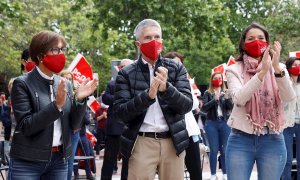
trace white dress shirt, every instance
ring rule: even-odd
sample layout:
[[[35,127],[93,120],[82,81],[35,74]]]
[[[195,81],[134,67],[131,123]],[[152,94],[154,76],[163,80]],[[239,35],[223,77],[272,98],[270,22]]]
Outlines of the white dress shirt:
[[[62,143],[61,136],[62,138],[62,136],[61,119],[56,119],[58,120],[54,121],[54,129],[53,138],[52,147],[61,145]],[[52,77],[50,77],[45,74],[37,67],[37,69],[40,75],[44,78],[48,80],[52,80],[54,79],[52,75]],[[53,103],[54,99],[53,87],[51,83],[49,87],[50,88],[51,100]]]
[[[161,108],[158,101],[158,99],[156,96],[156,101],[149,107],[145,116],[144,121],[140,128],[139,132],[164,132],[169,131],[169,128],[166,121]],[[144,64],[148,64],[149,69],[150,73],[150,85],[153,80],[154,76],[154,71],[155,63],[153,66],[147,62],[143,59]]]

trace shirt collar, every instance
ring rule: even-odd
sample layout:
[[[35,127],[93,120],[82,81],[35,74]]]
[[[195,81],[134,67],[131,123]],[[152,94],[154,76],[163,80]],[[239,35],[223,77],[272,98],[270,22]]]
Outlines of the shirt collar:
[[[53,80],[54,79],[53,75],[50,77],[42,72],[38,67],[39,66],[36,66],[37,68],[38,73],[44,78],[48,80]]]
[[[148,67],[153,69],[155,66],[157,61],[154,61],[156,62],[152,65],[142,58],[141,58],[143,63],[148,65]]]

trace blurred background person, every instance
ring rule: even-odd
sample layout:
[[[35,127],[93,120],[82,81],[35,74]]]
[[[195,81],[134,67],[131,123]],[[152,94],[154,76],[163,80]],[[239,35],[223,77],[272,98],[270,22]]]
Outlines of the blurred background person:
[[[107,112],[108,108],[107,105],[106,105],[101,102],[101,107],[96,110],[95,114],[95,118],[97,122],[97,130],[96,135],[97,141],[95,145],[96,156],[97,155],[99,155],[101,150],[104,149],[105,140],[106,138],[106,134],[105,130],[107,121]]]
[[[225,86],[222,74],[218,72],[214,72],[211,76],[208,90],[205,91],[204,96],[204,103],[202,109],[207,115],[204,127],[208,140],[209,148],[210,150],[209,157],[211,176],[211,180],[217,179],[216,172],[217,161],[218,153],[219,149],[220,149],[223,178],[225,180],[227,179],[225,159],[224,155],[230,130],[229,125],[228,127],[227,122],[229,115],[229,113],[234,105],[226,92]]]
[[[29,72],[35,67],[35,63],[31,60],[30,56],[29,49],[25,49],[25,51],[24,49],[21,55],[21,73],[24,74]]]
[[[7,99],[6,101],[6,96],[4,92],[0,92],[0,111],[0,121],[2,122],[4,129],[4,152],[7,156],[8,158],[10,146],[11,128],[12,124],[11,119],[11,108],[9,105]]]
[[[86,109],[85,113],[80,131],[80,137],[79,144],[81,147],[82,152],[83,150],[83,155],[88,156],[92,156],[94,155],[92,146],[90,140],[87,138],[86,133],[86,129],[87,127],[90,123],[90,117],[88,109],[87,111]],[[90,180],[94,180],[96,178],[94,178],[91,170],[90,161],[91,160],[88,159],[84,160],[84,167],[86,174],[86,178]],[[78,180],[79,178],[79,171],[78,173],[79,164],[74,166],[74,180]]]
[[[185,118],[186,128],[188,132],[189,136],[189,145],[187,149],[186,148],[185,164],[188,171],[190,175],[190,179],[193,180],[201,180],[202,178],[201,162],[200,155],[199,143],[200,139],[200,130],[196,120],[193,114],[193,110],[199,109],[199,102],[195,93],[192,86],[192,80],[188,74],[188,78],[190,82],[191,92],[193,99],[193,107],[191,111],[185,114]],[[169,58],[174,60],[175,61],[183,64],[184,58],[180,53],[176,52],[170,52],[166,53],[165,58]]]
[[[102,97],[103,103],[109,106],[107,115],[108,117],[106,127],[106,135],[105,148],[104,159],[102,168],[101,173],[101,179],[104,180],[111,180],[113,172],[117,170],[117,157],[119,153],[120,147],[120,138],[122,133],[124,129],[124,124],[122,121],[118,119],[113,110],[113,105],[115,86],[115,80],[111,80],[107,85],[105,92]],[[128,171],[128,160],[124,158],[122,158],[122,163],[121,180],[125,180],[127,179]],[[133,63],[133,61],[129,59],[122,59],[119,66],[121,69],[126,66]]]
[[[290,76],[290,79],[294,90],[297,96],[296,98],[295,98],[291,101],[285,104],[284,109],[286,117],[286,129],[284,129],[283,134],[284,136],[287,153],[287,160],[282,175],[282,180],[292,180],[291,174],[292,170],[292,163],[293,157],[296,157],[297,163],[297,180],[300,180],[300,85],[298,81],[299,76],[300,72],[300,60],[299,58],[291,57],[293,58],[289,58],[286,62],[286,67]],[[293,149],[294,142],[296,145],[296,150],[297,151],[293,152],[294,148]],[[295,143],[294,141],[295,138]]]
[[[75,154],[77,149],[78,144],[80,137],[79,133],[80,129],[81,128],[77,128],[79,129],[73,130],[72,129],[71,136],[72,153],[68,161],[68,175],[67,180],[71,180],[72,178],[72,174],[74,167],[73,168]],[[59,73],[61,77],[62,77],[66,79],[72,84],[73,90],[74,90],[73,78],[73,74],[69,71],[68,70],[64,70]]]

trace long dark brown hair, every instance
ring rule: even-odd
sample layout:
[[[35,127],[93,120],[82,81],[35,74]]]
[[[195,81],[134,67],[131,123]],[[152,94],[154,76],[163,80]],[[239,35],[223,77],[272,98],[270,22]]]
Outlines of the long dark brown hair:
[[[267,43],[269,44],[270,41],[269,34],[265,27],[255,22],[249,25],[249,26],[245,28],[240,38],[239,45],[239,55],[236,61],[243,61],[243,56],[245,52],[244,47],[246,36],[246,35],[248,32],[250,30],[254,28],[259,29],[264,33]]]

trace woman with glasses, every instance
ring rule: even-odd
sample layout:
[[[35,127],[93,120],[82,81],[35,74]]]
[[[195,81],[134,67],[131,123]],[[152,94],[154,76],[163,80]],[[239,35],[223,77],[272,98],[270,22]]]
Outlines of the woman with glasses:
[[[71,83],[63,78],[57,75],[65,66],[66,59],[65,55],[66,49],[66,42],[64,38],[56,33],[48,31],[43,31],[36,34],[32,39],[30,46],[30,56],[37,66],[30,72],[17,78],[14,82],[12,90],[12,105],[17,123],[12,142],[11,151],[10,153],[11,157],[8,179],[18,180],[25,179],[29,180],[50,179],[63,180],[67,179],[68,166],[67,161],[72,152],[71,143],[71,131],[80,128],[86,107],[86,97],[93,93],[97,85],[97,80],[88,80],[81,84],[73,95]]]

